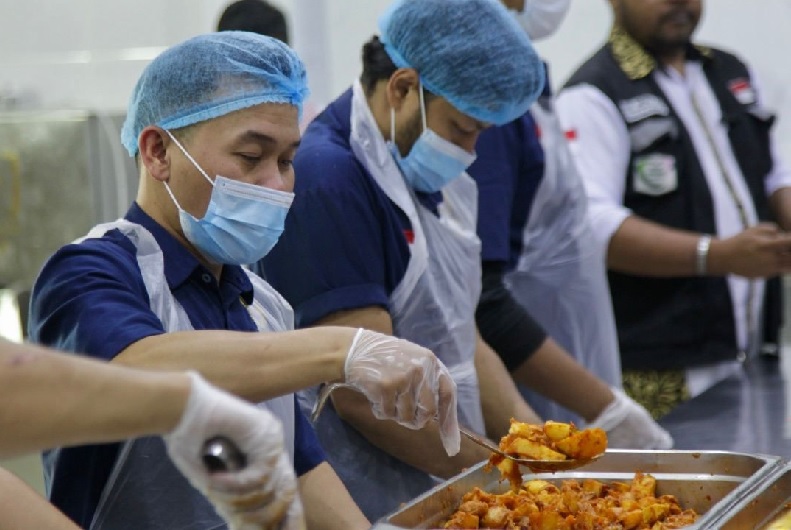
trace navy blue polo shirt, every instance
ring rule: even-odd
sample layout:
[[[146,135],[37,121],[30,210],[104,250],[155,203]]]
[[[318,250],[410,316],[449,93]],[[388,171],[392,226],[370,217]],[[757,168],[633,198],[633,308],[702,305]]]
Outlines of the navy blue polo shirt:
[[[544,155],[535,121],[529,112],[521,117],[503,126],[488,128],[480,134],[476,147],[477,158],[467,171],[477,184],[479,205],[477,231],[482,243],[482,261],[504,263],[511,267],[515,265],[522,251],[523,235],[537,187],[540,183],[544,172]]]
[[[409,244],[413,241],[411,224],[402,210],[391,201],[352,152],[350,142],[351,90],[347,90],[312,121],[304,135],[294,161],[295,173],[295,199],[287,218],[284,232],[276,246],[259,264],[259,272],[293,305],[297,327],[308,326],[334,312],[372,306],[387,308],[390,296],[405,274],[410,258]],[[423,194],[417,193],[418,200],[435,213],[437,204],[441,201],[441,193]]]
[[[62,350],[84,354],[97,359],[111,360],[128,346],[145,337],[165,333],[162,323],[149,307],[149,299],[136,259],[136,248],[119,230],[113,230],[103,237],[65,246],[52,256],[42,270],[32,292],[28,334],[32,341]],[[211,273],[182,245],[134,203],[125,218],[142,226],[153,234],[164,254],[165,277],[174,296],[183,306],[195,330],[216,329],[254,332],[258,331],[244,304],[252,301],[253,287],[244,271],[237,266],[224,266],[219,285]],[[79,525],[88,528],[119,450],[119,443],[64,448],[53,467],[45,457],[51,501]],[[302,475],[325,460],[325,456],[311,427],[295,401],[295,470]]]

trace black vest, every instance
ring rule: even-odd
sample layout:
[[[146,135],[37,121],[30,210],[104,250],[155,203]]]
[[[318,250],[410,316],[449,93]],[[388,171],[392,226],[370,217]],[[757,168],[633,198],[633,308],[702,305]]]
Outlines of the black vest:
[[[589,84],[595,86],[614,102],[627,126],[632,144],[623,203],[640,217],[674,228],[712,234],[716,233],[715,219],[711,195],[691,140],[680,119],[651,75],[631,80],[615,60],[609,44],[603,47],[571,77],[566,86]],[[732,303],[726,279],[722,277],[691,277],[657,278],[608,272],[624,369],[677,369],[737,358],[738,353]],[[746,181],[759,219],[770,220],[770,212],[763,182],[772,167],[769,137],[773,116],[764,115],[752,102],[740,103],[732,91],[750,87],[748,70],[736,57],[722,51],[713,50],[701,59],[704,72],[720,104],[724,121],[728,126],[730,144]],[[645,160],[656,162],[655,169],[675,165],[677,185],[672,191],[651,192],[650,179],[636,191],[634,173]],[[766,339],[776,340],[780,324],[780,282],[775,279],[767,284],[767,307],[764,313]],[[646,158],[650,153],[660,156]]]

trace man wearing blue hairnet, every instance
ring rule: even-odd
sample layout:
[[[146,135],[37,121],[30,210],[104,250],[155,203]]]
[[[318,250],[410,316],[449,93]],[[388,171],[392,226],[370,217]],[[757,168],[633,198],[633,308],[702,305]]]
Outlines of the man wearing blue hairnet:
[[[587,201],[554,111],[548,79],[541,96],[528,112],[512,122],[483,131],[476,146],[477,158],[467,171],[478,185],[478,232],[482,245],[482,294],[475,316],[483,339],[497,351],[521,388],[529,403],[543,418],[601,427],[607,431],[609,447],[637,449],[669,449],[673,439],[655,423],[647,411],[620,391],[621,383],[617,341],[605,270],[603,248],[595,241],[587,214]],[[503,0],[533,41],[551,34],[562,20],[571,0]],[[526,310],[546,331],[542,342],[534,348],[528,348],[525,327],[511,325]]]
[[[414,341],[433,350],[449,368],[458,388],[459,420],[474,431],[495,436],[506,434],[511,416],[527,422],[539,420],[519,394],[501,360],[480,338],[473,318],[481,287],[480,243],[476,235],[476,186],[465,171],[475,158],[474,144],[481,131],[492,124],[504,124],[524,114],[539,94],[544,81],[543,67],[524,32],[497,0],[399,0],[380,19],[381,42],[376,38],[363,49],[364,72],[361,79],[320,114],[308,129],[296,158],[296,197],[283,238],[262,263],[267,278],[293,304],[298,326],[348,325],[363,326]],[[433,486],[433,476],[448,477],[488,457],[488,453],[464,439],[459,454],[449,459],[429,427],[416,433],[373,417],[354,392],[338,391],[315,426],[330,461],[368,518],[377,518]],[[316,399],[317,388],[299,397],[308,408]],[[385,62],[398,67],[381,76],[378,67]]]
[[[226,501],[239,528],[325,528],[367,528],[369,524],[324,458],[312,429],[296,405],[293,391],[328,381],[343,381],[365,395],[371,413],[417,430],[437,416],[441,426],[438,437],[449,454],[459,451],[455,385],[446,367],[426,348],[369,330],[338,327],[294,332],[292,309],[270,285],[241,266],[262,258],[278,240],[293,196],[293,156],[299,142],[298,116],[306,91],[305,67],[290,48],[276,39],[245,32],[225,32],[192,38],[164,52],[145,69],[132,94],[122,134],[123,144],[138,163],[141,178],[137,198],[123,219],[95,227],[86,237],[60,249],[45,265],[36,282],[31,303],[30,336],[38,342],[117,363],[152,369],[193,369],[218,386],[269,409],[281,422],[284,444],[244,447],[250,471],[270,466],[270,475],[247,474],[247,479],[215,494]],[[207,481],[198,473],[186,481],[169,460],[161,438],[140,438],[121,444],[62,448],[46,455],[47,482],[52,502],[83,528],[122,530],[163,529],[212,530],[226,528],[222,519],[190,483],[200,488]],[[290,460],[297,475],[304,508],[304,520],[298,494],[279,477],[287,475]],[[181,433],[194,447],[190,457],[200,465],[201,432]],[[212,417],[222,412],[210,405],[203,414]]]

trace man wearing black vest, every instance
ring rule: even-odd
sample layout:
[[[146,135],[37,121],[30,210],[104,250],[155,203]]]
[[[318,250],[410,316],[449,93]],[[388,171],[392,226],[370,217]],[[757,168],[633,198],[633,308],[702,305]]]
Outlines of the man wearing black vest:
[[[627,392],[658,417],[682,401],[697,394],[740,369],[741,362],[767,342],[775,342],[781,322],[780,282],[775,277],[791,270],[791,236],[782,231],[791,228],[791,172],[778,160],[770,134],[773,117],[763,108],[753,71],[736,57],[721,50],[693,45],[690,38],[700,20],[702,0],[610,0],[615,20],[607,43],[574,73],[557,99],[558,110],[588,194],[595,233],[607,247],[609,275]]]

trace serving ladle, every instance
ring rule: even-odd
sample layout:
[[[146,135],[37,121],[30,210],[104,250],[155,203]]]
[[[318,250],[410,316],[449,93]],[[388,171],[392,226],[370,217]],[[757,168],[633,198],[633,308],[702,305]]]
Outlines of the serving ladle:
[[[494,453],[502,456],[528,468],[534,472],[553,472],[570,470],[587,465],[599,459],[603,453],[589,459],[541,460],[522,458],[503,451],[491,441],[468,430],[460,425],[459,429],[462,435],[479,445]],[[310,419],[312,423],[316,422],[330,395],[335,390],[341,388],[353,388],[353,386],[345,383],[333,383],[322,386],[312,410]]]

